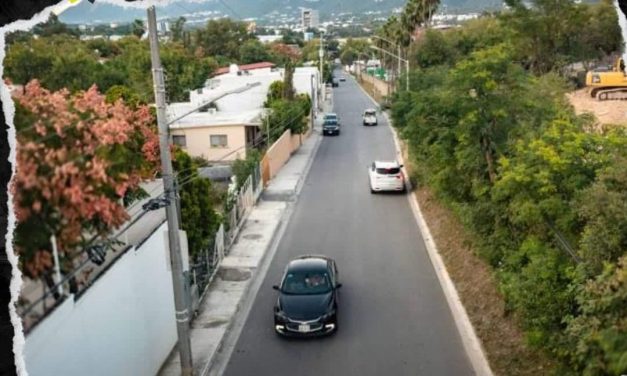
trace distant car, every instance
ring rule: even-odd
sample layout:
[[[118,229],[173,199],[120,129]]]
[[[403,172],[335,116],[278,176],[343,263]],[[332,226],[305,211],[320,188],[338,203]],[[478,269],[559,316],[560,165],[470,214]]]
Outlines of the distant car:
[[[404,165],[400,165],[397,161],[374,161],[368,170],[369,176],[369,181],[371,193],[374,193],[384,191],[406,192],[405,177],[401,169]]]
[[[338,116],[334,113],[328,113],[324,115],[323,122],[322,131],[323,129],[323,135],[334,135],[332,134],[339,135],[340,133],[340,121]]]
[[[280,293],[274,308],[274,328],[278,334],[286,336],[314,336],[334,333],[337,329],[338,289],[343,285],[339,282],[337,266],[334,260],[328,257],[319,255],[303,255],[289,262],[284,271],[280,284],[272,287]]]
[[[347,79],[343,76],[342,76],[338,79],[342,82],[345,82],[346,80]]]
[[[339,82],[338,78],[333,78],[332,81],[332,87],[337,87],[339,86]]]
[[[366,109],[363,114],[363,126],[372,125],[376,126],[378,123],[377,117],[375,109]]]

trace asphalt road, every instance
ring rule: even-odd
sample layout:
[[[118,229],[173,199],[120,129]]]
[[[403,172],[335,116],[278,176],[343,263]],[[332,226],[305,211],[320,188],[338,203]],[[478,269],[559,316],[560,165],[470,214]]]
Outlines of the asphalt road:
[[[392,135],[384,117],[380,115],[378,127],[362,127],[361,112],[374,105],[351,78],[334,89],[334,105],[342,124],[341,135],[323,139],[291,218],[230,358],[224,374],[228,376],[243,375],[389,375],[473,375],[472,369],[425,248],[406,196],[401,194],[370,194],[366,167],[375,159],[393,159],[396,155]],[[305,253],[325,254],[337,260],[342,287],[340,291],[338,331],[333,337],[303,340],[278,338],[273,329],[273,307],[277,294],[270,286],[278,283],[285,265],[290,259]]]

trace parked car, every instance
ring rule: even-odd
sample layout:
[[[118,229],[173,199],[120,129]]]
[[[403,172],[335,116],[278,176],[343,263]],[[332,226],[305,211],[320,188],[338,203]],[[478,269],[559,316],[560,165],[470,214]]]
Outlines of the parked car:
[[[346,77],[344,76],[342,76],[339,78],[340,82],[345,82],[346,81]]]
[[[377,117],[375,109],[366,109],[363,114],[363,126],[372,125],[376,126],[378,123]]]
[[[333,77],[335,78],[332,79],[332,87],[337,87],[339,86],[339,82],[338,78]]]
[[[332,134],[339,135],[340,133],[340,121],[338,116],[334,113],[328,113],[324,115],[322,130],[323,128],[323,135],[334,135]]]
[[[337,332],[338,290],[342,285],[339,281],[339,275],[335,261],[329,257],[318,255],[303,255],[289,262],[284,271],[280,284],[272,287],[280,293],[274,308],[274,328],[279,335],[290,336],[313,336],[329,334]]]
[[[404,165],[400,165],[397,161],[376,161],[368,168],[370,189],[371,193],[375,193],[383,191],[387,191],[406,192],[405,177],[401,169]]]

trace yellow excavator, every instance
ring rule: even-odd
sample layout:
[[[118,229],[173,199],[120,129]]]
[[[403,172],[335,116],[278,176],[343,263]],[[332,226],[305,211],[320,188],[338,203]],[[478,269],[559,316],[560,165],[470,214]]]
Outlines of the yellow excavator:
[[[590,95],[600,101],[609,100],[627,100],[627,76],[625,72],[625,63],[622,58],[618,58],[614,66],[610,69],[603,70],[599,69],[587,72],[586,77],[586,85],[591,88]]]

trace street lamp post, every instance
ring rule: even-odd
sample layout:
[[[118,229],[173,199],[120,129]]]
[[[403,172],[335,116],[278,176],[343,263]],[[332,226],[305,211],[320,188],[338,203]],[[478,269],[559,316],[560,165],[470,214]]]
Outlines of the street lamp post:
[[[402,62],[404,62],[406,67],[406,90],[409,90],[409,63],[408,59],[403,59],[402,56],[401,45],[394,42],[388,39],[375,35],[373,37],[386,42],[392,45],[397,47],[397,56],[388,51],[378,47],[374,46],[373,47],[382,51],[398,59],[398,73],[400,76],[401,70]]]
[[[371,48],[376,50],[381,51],[389,55],[397,58],[405,62],[407,72],[406,77],[406,90],[409,91],[409,61],[406,59],[401,58],[401,57],[386,50],[375,46],[370,46]]]

